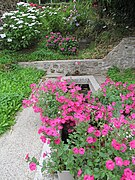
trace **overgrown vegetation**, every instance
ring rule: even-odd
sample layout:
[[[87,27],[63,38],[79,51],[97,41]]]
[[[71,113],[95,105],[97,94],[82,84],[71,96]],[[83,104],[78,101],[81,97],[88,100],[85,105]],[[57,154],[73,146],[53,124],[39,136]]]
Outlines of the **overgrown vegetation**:
[[[10,70],[6,68],[5,71],[0,70],[0,114],[0,135],[2,134],[8,129],[15,123],[15,115],[16,113],[20,108],[22,104],[22,100],[26,97],[28,97],[30,93],[30,84],[34,82],[36,83],[43,74],[45,72],[30,68],[22,68],[18,66],[14,65],[12,65],[12,70],[10,65]]]
[[[125,83],[126,82],[130,84],[135,84],[135,69],[130,69],[122,70],[118,69],[120,68],[114,67],[109,69],[107,75],[108,73],[108,75],[113,81]]]
[[[60,4],[57,6],[49,6],[43,7],[33,3],[27,4],[21,3],[17,6],[18,12],[11,12],[5,15],[2,19],[2,24],[0,36],[1,36],[1,48],[6,47],[4,48],[15,50],[20,49],[19,51],[15,51],[5,50],[1,51],[0,58],[7,56],[13,61],[32,61],[41,60],[74,59],[78,58],[83,59],[97,58],[101,58],[105,56],[115,45],[117,45],[122,38],[133,34],[133,26],[128,26],[124,23],[119,23],[115,21],[114,15],[114,9],[110,4],[105,1],[98,1],[88,0],[86,1],[82,1],[70,2],[67,6]],[[50,34],[52,31],[57,33],[60,32],[63,37],[74,37],[78,40],[79,44],[79,51],[72,56],[71,53],[61,54],[65,51],[54,50],[50,50],[47,46],[46,48],[47,42],[45,36]],[[83,44],[82,40],[86,40],[88,42]],[[38,21],[38,30],[36,25]],[[67,47],[71,46],[69,44]]]

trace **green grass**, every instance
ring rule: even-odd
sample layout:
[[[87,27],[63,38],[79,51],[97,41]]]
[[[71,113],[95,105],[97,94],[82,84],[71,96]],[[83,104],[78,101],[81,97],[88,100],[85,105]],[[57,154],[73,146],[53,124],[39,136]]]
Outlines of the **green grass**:
[[[124,83],[127,82],[130,84],[135,84],[135,69],[127,69],[122,71],[116,67],[111,68],[109,69],[107,74],[113,81],[122,82]]]
[[[18,67],[14,67],[14,69],[6,71],[0,71],[0,115],[0,135],[2,134],[12,126],[15,122],[15,117],[16,113],[20,108],[22,104],[22,100],[27,97],[29,96],[31,91],[29,86],[31,83],[38,82],[39,79],[43,74],[45,72],[30,68],[23,68],[16,66]]]

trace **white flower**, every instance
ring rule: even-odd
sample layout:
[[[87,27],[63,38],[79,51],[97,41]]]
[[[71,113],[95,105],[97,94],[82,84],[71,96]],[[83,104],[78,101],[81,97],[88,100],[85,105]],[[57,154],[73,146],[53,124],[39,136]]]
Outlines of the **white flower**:
[[[14,28],[14,25],[10,25],[11,28]]]
[[[2,17],[2,19],[6,17],[7,16],[12,16],[14,14],[12,13],[5,12]]]
[[[37,23],[32,23],[27,26],[32,26],[36,24]]]
[[[40,33],[40,31],[36,30],[35,31],[35,32]]]
[[[19,28],[22,28],[24,26],[20,25]]]
[[[25,7],[29,6],[29,3],[24,3],[23,7],[24,5],[24,7],[27,6]]]
[[[3,27],[0,27],[0,31],[3,30]]]
[[[6,27],[7,25],[8,24],[3,24],[3,27]]]
[[[22,39],[26,38],[24,37],[26,36],[22,36]]]
[[[18,21],[20,20],[17,18],[13,20]]]
[[[22,14],[22,18],[23,17],[27,16],[27,14]]]
[[[19,24],[21,24],[25,21],[20,20],[16,23]]]
[[[27,18],[36,19],[36,17],[34,16],[30,16]]]
[[[14,14],[15,14],[19,12],[18,10],[14,11],[13,10]]]
[[[17,27],[13,27],[13,29],[17,29]]]
[[[8,37],[7,42],[12,42],[12,40],[13,39],[9,38]]]
[[[4,34],[0,34],[1,38],[5,38],[6,36],[5,32]]]
[[[6,14],[8,15],[6,16],[11,16],[15,14],[10,12]]]
[[[26,3],[22,2],[17,3],[18,6],[24,5]]]
[[[15,19],[16,17],[15,16],[11,16],[11,19]]]

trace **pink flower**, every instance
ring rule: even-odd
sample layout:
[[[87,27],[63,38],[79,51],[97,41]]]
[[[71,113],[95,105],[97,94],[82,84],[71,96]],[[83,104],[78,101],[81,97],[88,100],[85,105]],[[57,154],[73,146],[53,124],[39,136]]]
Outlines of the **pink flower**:
[[[79,149],[76,147],[74,147],[73,150],[74,154],[78,154],[79,153]]]
[[[121,146],[114,138],[112,141],[112,145],[114,149],[119,150],[120,150]]]
[[[93,137],[89,137],[86,139],[86,143],[87,142],[90,144],[94,142],[94,138]]]
[[[40,137],[40,138],[43,143],[46,143],[46,138],[43,136]]]
[[[135,149],[135,140],[132,140],[129,144],[132,149]]]
[[[28,160],[29,160],[29,154],[26,154],[26,155],[25,159]]]
[[[82,170],[80,169],[79,168],[77,175],[80,176],[82,174]]]
[[[135,157],[132,157],[132,164],[134,164],[135,166]]]
[[[98,130],[97,129],[94,133],[94,134],[96,137],[100,137],[101,136],[101,132]]]
[[[94,176],[86,175],[84,176],[84,180],[94,180]]]
[[[116,165],[121,167],[123,165],[123,161],[121,157],[115,157],[115,161]]]
[[[64,52],[64,48],[60,48],[62,52],[63,50]]]
[[[135,113],[132,113],[131,116],[132,119],[135,119]]]
[[[112,106],[115,106],[116,104],[116,102],[112,102]]]
[[[43,158],[45,158],[47,154],[45,153],[43,153]]]
[[[50,144],[50,139],[48,139],[47,142],[47,144]]]
[[[36,88],[36,84],[32,83],[34,84],[30,84],[30,87],[31,89]]]
[[[29,164],[30,171],[31,170],[32,171],[36,170],[36,163],[32,162]]]
[[[106,136],[108,134],[108,130],[107,129],[103,129],[102,131],[102,135]]]
[[[79,154],[83,155],[85,153],[85,149],[84,148],[80,148],[79,150]]]
[[[130,168],[126,168],[125,170],[124,168],[124,175],[128,177],[131,175],[132,175],[132,170],[131,172]]]
[[[108,124],[104,124],[104,129],[109,130],[110,128]]]
[[[108,160],[106,163],[106,168],[109,170],[113,170],[115,166],[114,162],[112,160]]]
[[[60,145],[61,140],[60,139],[56,139],[55,141],[54,139],[54,143],[58,145],[59,143]]]
[[[121,126],[121,123],[117,121],[114,121],[114,125],[118,130]]]
[[[124,166],[128,166],[130,163],[130,161],[128,160],[124,160],[123,163]]]
[[[90,126],[87,131],[88,133],[92,133],[95,129],[94,127]]]
[[[121,152],[125,152],[127,148],[127,147],[124,143],[120,145],[122,146],[120,147],[124,147],[123,148],[121,151]]]

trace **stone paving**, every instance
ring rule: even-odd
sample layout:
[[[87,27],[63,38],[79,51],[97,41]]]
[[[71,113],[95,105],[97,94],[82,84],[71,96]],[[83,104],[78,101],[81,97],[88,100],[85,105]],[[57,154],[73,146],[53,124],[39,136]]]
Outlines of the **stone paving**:
[[[0,138],[0,180],[55,180],[58,178],[56,177],[54,178],[45,176],[44,179],[41,175],[40,170],[39,168],[36,173],[34,172],[30,172],[28,165],[25,161],[25,157],[28,152],[32,158],[34,156],[41,160],[42,162],[42,153],[49,147],[46,147],[45,144],[43,149],[43,144],[40,142],[38,133],[37,133],[39,126],[40,128],[41,123],[39,119],[39,114],[35,114],[32,109],[33,108],[29,108],[25,109],[21,112],[19,112],[16,118],[16,123],[12,129],[8,132],[2,136]],[[95,76],[96,80],[100,84],[105,81],[105,77],[101,76]]]
[[[0,180],[33,180],[35,175],[35,173],[30,171],[28,167],[28,163],[26,163],[25,158],[26,154],[29,153],[32,157],[34,156],[38,158],[39,158],[41,153],[42,147],[43,146],[39,139],[39,136],[37,132],[39,127],[40,127],[39,115],[34,113],[32,108],[28,108],[23,110],[23,111],[18,113],[18,115],[16,119],[16,123],[12,129],[8,132],[2,136],[0,138]]]

